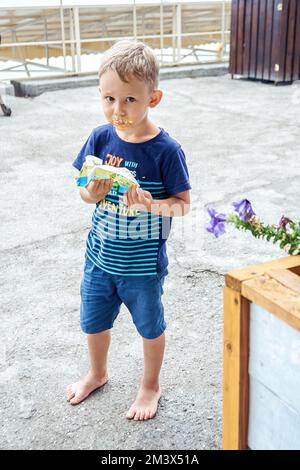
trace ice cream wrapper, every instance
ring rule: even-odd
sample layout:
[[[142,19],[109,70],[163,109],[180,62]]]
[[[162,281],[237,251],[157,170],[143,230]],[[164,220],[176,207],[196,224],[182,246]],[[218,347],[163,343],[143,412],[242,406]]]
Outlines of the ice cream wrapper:
[[[101,159],[94,156],[88,155],[80,171],[79,175],[77,179],[77,186],[86,186],[91,180],[96,179],[104,179],[113,178],[114,182],[114,187],[118,186],[119,191],[122,192],[127,191],[132,185],[139,186],[137,181],[132,174],[127,168],[122,167],[120,168],[109,165],[104,165]]]

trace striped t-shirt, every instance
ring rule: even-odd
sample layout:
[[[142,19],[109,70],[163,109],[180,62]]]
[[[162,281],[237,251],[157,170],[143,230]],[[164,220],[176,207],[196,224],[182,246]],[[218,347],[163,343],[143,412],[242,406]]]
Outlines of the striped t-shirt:
[[[111,274],[127,276],[135,276],[156,275],[166,270],[168,263],[166,248],[166,240],[169,234],[172,220],[168,217],[164,217],[149,213],[130,209],[123,202],[123,192],[115,184],[104,200],[97,203],[93,214],[91,230],[88,235],[86,247],[86,255],[96,266]],[[130,170],[142,189],[149,191],[154,199],[165,199],[177,193],[191,189],[184,153],[179,143],[169,136],[165,130],[161,128],[158,135],[144,143],[132,143],[121,140],[112,124],[105,124],[94,129],[73,163],[74,167],[80,170],[87,155],[93,155],[102,159],[103,163],[118,167],[125,167]]]

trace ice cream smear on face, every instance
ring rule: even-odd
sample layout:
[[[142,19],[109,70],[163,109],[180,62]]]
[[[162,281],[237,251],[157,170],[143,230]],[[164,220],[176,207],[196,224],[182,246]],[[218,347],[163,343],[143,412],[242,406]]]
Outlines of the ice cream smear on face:
[[[129,126],[133,124],[133,121],[124,117],[120,118],[122,117],[113,116],[112,120],[112,124],[115,126]]]

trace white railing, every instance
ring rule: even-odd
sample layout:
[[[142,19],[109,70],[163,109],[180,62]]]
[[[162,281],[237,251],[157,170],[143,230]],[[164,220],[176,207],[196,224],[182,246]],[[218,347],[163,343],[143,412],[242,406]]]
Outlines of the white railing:
[[[26,9],[22,9],[25,19],[14,25],[5,27],[5,23],[1,19],[1,13],[5,10],[0,7],[0,29],[2,36],[2,44],[0,44],[0,80],[4,78],[15,78],[16,74],[25,74],[30,77],[35,74],[60,73],[66,74],[81,73],[86,71],[82,63],[84,53],[95,53],[105,49],[106,44],[125,38],[135,38],[148,42],[158,44],[158,55],[162,66],[188,65],[197,63],[220,62],[228,59],[228,41],[230,17],[230,6],[231,0],[218,0],[193,2],[185,1],[151,0],[146,4],[142,4],[135,0],[130,4],[122,5],[122,12],[126,7],[126,20],[123,25],[118,25],[120,35],[109,34],[110,30],[105,26],[105,20],[101,26],[104,33],[89,37],[93,32],[87,30],[83,14],[97,12],[99,23],[99,12],[104,11],[113,25],[114,17],[119,11],[116,6],[107,7],[99,0],[99,7],[92,6],[88,7],[83,5],[74,7],[66,6],[61,0],[59,8],[55,7],[50,10],[36,9],[36,17],[32,18],[34,10],[30,8],[31,19],[26,19]],[[144,24],[145,17],[151,6],[157,9],[156,21],[159,26],[153,31],[148,31]],[[193,4],[193,11],[203,16],[196,31],[185,32],[186,27],[190,29],[193,24],[193,17],[189,15],[187,8]],[[53,65],[53,55],[61,55],[59,65]],[[41,39],[28,40],[32,27],[32,36],[39,34]],[[57,36],[51,40],[51,34]],[[146,19],[151,21],[151,15]],[[44,58],[38,61],[36,57]],[[214,29],[215,24],[220,28]],[[50,33],[50,24],[53,29]],[[210,48],[206,45],[211,42]]]

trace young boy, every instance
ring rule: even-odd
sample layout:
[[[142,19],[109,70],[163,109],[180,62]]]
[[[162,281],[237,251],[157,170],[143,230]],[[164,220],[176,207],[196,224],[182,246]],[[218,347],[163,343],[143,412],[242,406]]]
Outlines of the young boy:
[[[73,164],[80,171],[87,155],[93,155],[102,159],[104,164],[128,168],[139,182],[139,187],[131,186],[123,195],[111,179],[93,180],[85,187],[80,187],[80,197],[87,203],[96,205],[92,221],[92,228],[87,237],[86,254],[83,280],[81,284],[81,302],[80,317],[82,330],[87,334],[90,364],[90,369],[87,375],[67,388],[67,400],[73,405],[80,403],[93,391],[107,383],[107,355],[110,342],[110,331],[123,302],[129,310],[136,328],[143,339],[144,353],[144,372],[136,399],[127,413],[127,419],[148,420],[155,416],[161,392],[159,381],[159,376],[164,354],[166,326],[161,298],[163,291],[162,287],[167,271],[166,239],[170,230],[171,216],[184,216],[189,210],[190,199],[189,194],[190,186],[184,153],[180,145],[163,130],[149,120],[148,111],[158,105],[163,95],[158,88],[159,65],[153,51],[143,43],[125,40],[117,43],[104,55],[99,72],[99,87],[104,114],[109,123],[94,129]]]

